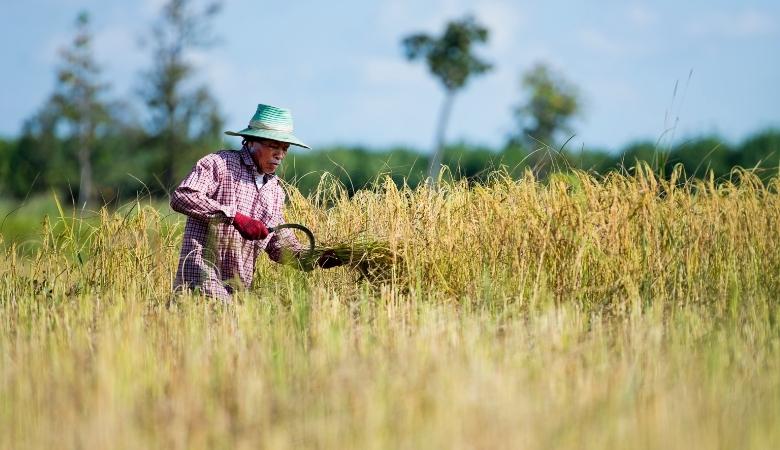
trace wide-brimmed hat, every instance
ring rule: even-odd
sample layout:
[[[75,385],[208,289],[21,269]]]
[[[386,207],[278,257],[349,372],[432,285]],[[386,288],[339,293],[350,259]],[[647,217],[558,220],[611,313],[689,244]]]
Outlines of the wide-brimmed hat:
[[[294,129],[292,115],[290,110],[269,105],[262,104],[258,104],[257,110],[249,123],[248,127],[238,132],[226,131],[225,134],[233,136],[241,136],[251,138],[264,138],[279,141],[306,148],[310,148],[299,139],[292,134]]]

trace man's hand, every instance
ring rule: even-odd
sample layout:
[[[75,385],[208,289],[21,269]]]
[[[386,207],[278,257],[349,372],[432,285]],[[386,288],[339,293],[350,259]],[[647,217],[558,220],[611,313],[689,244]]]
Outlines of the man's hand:
[[[236,212],[233,222],[233,226],[241,235],[244,239],[251,240],[265,239],[269,233],[268,229],[262,221],[249,217],[241,213]]]
[[[333,250],[326,250],[320,257],[317,262],[317,266],[324,269],[327,269],[340,266],[345,263],[340,259],[338,257]]]

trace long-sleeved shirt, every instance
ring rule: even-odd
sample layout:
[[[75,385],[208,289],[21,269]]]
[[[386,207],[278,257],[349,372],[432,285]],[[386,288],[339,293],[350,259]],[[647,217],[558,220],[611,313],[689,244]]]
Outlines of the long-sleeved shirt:
[[[172,194],[170,204],[172,209],[187,216],[179,262],[174,285],[174,290],[200,288],[206,295],[224,299],[229,298],[237,281],[247,288],[252,284],[256,259],[261,251],[265,250],[271,259],[279,262],[283,247],[298,252],[302,247],[290,230],[284,229],[270,234],[265,240],[246,241],[232,225],[236,212],[261,220],[269,227],[284,223],[283,212],[285,194],[276,176],[264,176],[258,171],[248,149],[236,150],[223,150],[207,155],[198,161],[190,173]]]

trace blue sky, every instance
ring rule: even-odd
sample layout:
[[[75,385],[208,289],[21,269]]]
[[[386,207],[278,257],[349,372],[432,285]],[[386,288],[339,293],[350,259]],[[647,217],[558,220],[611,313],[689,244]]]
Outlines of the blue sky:
[[[511,109],[524,99],[519,86],[520,74],[539,61],[548,63],[581,89],[585,106],[583,116],[574,123],[577,135],[570,145],[614,149],[638,139],[676,141],[713,132],[735,142],[764,127],[780,127],[780,2],[775,0],[605,1],[596,2],[471,0],[366,1],[346,0],[338,3],[306,0],[287,2],[228,0],[213,26],[222,43],[216,47],[188,55],[201,68],[201,77],[218,97],[229,129],[243,128],[259,102],[291,108],[296,121],[296,134],[316,148],[334,144],[362,144],[375,147],[409,145],[429,150],[443,93],[422,64],[409,64],[403,57],[399,40],[411,32],[440,33],[446,21],[471,13],[491,30],[490,43],[478,52],[497,67],[488,75],[475,79],[457,96],[446,138],[498,147],[514,128]],[[69,43],[77,10],[89,10],[95,34],[95,52],[116,97],[132,97],[141,70],[150,66],[150,54],[137,45],[165,0],[34,0],[18,1],[4,0],[0,10],[0,43],[2,100],[0,107],[0,135],[15,136],[24,120],[36,111],[52,89],[58,48]],[[663,134],[676,123],[675,131]]]

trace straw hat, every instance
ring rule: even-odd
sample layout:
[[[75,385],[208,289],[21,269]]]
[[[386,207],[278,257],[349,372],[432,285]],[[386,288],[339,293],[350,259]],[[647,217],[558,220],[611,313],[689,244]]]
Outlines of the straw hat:
[[[249,123],[248,127],[238,132],[226,131],[225,134],[233,136],[239,136],[251,138],[263,138],[287,143],[306,148],[310,148],[299,139],[293,135],[293,120],[290,110],[263,104],[259,104],[255,113]]]

